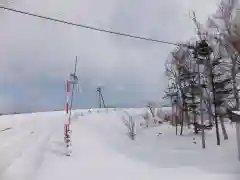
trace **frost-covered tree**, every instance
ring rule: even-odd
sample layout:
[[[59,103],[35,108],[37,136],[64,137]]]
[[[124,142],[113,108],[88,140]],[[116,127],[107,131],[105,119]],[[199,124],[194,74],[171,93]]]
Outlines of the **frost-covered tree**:
[[[176,53],[176,48],[171,54],[171,58],[166,60],[166,74],[169,79],[170,85],[166,94],[171,100],[173,106],[177,104],[179,111],[180,112],[186,111],[186,114],[190,116],[190,120],[194,125],[195,132],[197,133],[198,127],[203,132],[205,128],[210,128],[215,122],[216,128],[217,144],[220,144],[220,141],[218,127],[218,121],[220,121],[224,139],[228,138],[225,126],[224,125],[224,120],[227,116],[227,110],[239,110],[239,92],[238,94],[240,63],[239,53],[240,47],[240,34],[237,27],[234,26],[232,21],[233,11],[236,4],[235,0],[228,1],[222,0],[216,13],[209,18],[206,24],[202,25],[197,22],[195,12],[192,18],[196,25],[198,39],[195,39],[193,43],[183,43]],[[181,126],[187,118],[183,118],[181,112],[178,116],[181,117]],[[191,54],[187,56],[180,56],[183,54]],[[205,51],[205,47],[209,49],[209,51]],[[208,111],[208,117],[204,114]],[[201,124],[199,124],[199,116],[201,120]],[[207,125],[205,119],[209,120]]]

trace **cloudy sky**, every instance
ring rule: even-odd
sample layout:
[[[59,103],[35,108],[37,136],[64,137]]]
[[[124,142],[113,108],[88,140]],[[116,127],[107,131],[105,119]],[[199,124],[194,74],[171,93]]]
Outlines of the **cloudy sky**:
[[[96,87],[102,85],[105,99],[107,104],[117,106],[138,106],[148,101],[160,101],[166,84],[166,79],[164,75],[164,63],[169,53],[174,47],[169,45],[161,44],[126,38],[55,23],[5,11],[0,9],[0,112],[17,111],[33,111],[64,108],[65,100],[65,88],[64,83],[68,75],[73,69],[74,60],[77,55],[79,60],[77,73],[80,78],[82,92],[77,94],[74,105],[81,108],[94,107],[98,106]],[[172,0],[166,1],[152,0],[48,0],[0,0],[0,4],[9,7],[79,23],[101,28],[107,29],[174,42],[185,41],[194,35],[194,25],[189,16],[190,10],[196,10],[199,21],[204,22],[209,14],[215,11],[218,0]]]

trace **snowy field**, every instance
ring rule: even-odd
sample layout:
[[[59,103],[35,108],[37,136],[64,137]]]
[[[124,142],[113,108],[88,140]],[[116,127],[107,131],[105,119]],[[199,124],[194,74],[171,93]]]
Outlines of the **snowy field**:
[[[207,148],[202,151],[200,137],[194,135],[192,130],[184,129],[184,136],[175,136],[175,128],[165,124],[157,127],[143,128],[137,125],[137,131],[136,140],[132,141],[127,135],[127,130],[122,121],[123,110],[120,109],[116,111],[108,110],[110,111],[102,110],[98,113],[96,109],[90,114],[87,110],[81,111],[75,111],[73,115],[73,133],[72,135],[73,153],[71,157],[65,156],[66,151],[63,142],[63,125],[66,119],[64,112],[58,112],[27,114],[0,116],[0,180],[98,180],[158,180],[162,179],[171,180],[178,180],[182,179],[187,180],[223,180],[240,180],[240,164],[237,160],[237,152],[234,125],[226,125],[230,139],[227,141],[222,140],[220,148],[216,146],[216,140],[214,132],[207,132]],[[142,121],[139,116],[144,109],[129,109],[128,112],[134,116],[139,123]],[[194,137],[196,138],[196,144],[192,142]],[[84,116],[81,116],[82,111]]]

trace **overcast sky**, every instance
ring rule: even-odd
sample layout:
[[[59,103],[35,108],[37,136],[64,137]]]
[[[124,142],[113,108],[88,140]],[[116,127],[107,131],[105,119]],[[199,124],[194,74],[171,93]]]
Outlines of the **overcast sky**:
[[[160,101],[167,83],[164,74],[164,63],[169,53],[174,47],[169,45],[155,43],[121,37],[55,23],[1,10],[0,8],[0,108],[1,112],[13,111],[42,110],[64,108],[65,100],[64,83],[68,75],[73,69],[74,60],[77,55],[79,60],[77,73],[81,81],[82,92],[78,94],[75,100],[75,107],[94,107],[98,106],[96,88],[99,84],[103,86],[103,92],[107,104],[119,106],[138,106],[148,101]],[[213,13],[216,9],[216,5],[219,0],[171,0],[167,1],[153,0],[49,0],[0,0],[0,4],[9,7],[31,12],[101,28],[107,29],[174,42],[184,41],[194,36],[194,25],[189,16],[190,10],[196,10],[199,21],[204,22],[209,14]]]

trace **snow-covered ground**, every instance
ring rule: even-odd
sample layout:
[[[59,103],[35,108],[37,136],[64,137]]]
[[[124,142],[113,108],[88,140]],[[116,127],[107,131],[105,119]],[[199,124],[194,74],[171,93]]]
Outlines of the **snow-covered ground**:
[[[198,179],[205,180],[240,179],[240,164],[237,159],[237,152],[235,138],[235,128],[231,125],[226,125],[229,133],[229,141],[222,140],[221,146],[217,148],[214,132],[207,132],[207,148],[204,150],[201,149],[200,137],[196,136],[196,145],[193,141],[193,132],[185,129],[183,138],[175,135],[175,129],[169,125],[165,124],[157,127],[145,128],[137,127],[136,141],[132,141],[127,135],[127,130],[122,121],[123,110],[119,109],[116,111],[108,110],[110,111],[103,110],[98,113],[93,109],[93,113],[89,113],[85,109],[84,116],[80,116],[82,111],[76,111],[73,115],[72,135],[73,153],[71,157],[64,156],[66,151],[63,142],[63,126],[66,116],[63,112],[40,113],[20,115],[4,116],[0,116],[0,180],[77,180],[81,179],[88,180],[102,179],[107,180],[157,180],[162,179],[177,180],[182,179],[187,180]],[[134,116],[137,121],[141,122],[141,118],[137,116],[142,113],[143,109],[132,109],[127,111]]]

